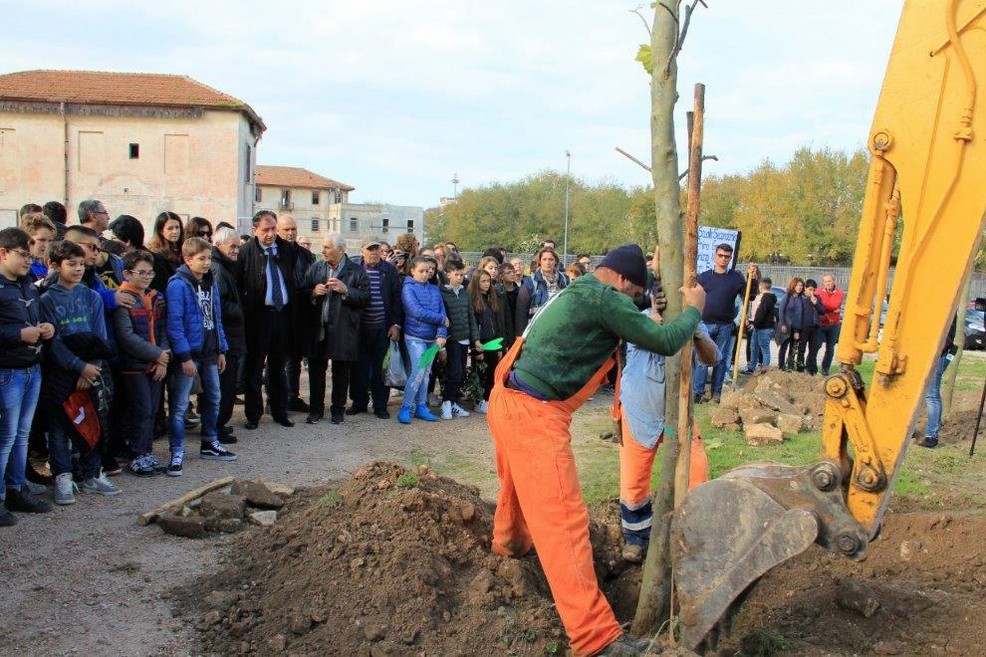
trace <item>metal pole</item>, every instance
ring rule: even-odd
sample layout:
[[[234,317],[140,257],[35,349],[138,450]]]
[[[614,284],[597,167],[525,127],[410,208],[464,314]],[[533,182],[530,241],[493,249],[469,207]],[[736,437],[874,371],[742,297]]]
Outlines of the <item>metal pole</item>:
[[[570,162],[571,156],[570,152],[566,149],[565,154],[567,162],[566,169],[565,204],[564,229],[563,250],[562,267],[563,271],[567,265],[568,243],[569,208],[570,167]]]

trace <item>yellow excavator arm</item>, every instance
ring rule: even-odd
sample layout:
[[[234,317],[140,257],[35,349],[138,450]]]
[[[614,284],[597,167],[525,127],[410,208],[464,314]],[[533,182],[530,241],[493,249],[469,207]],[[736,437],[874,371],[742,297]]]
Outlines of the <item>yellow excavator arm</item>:
[[[682,644],[695,649],[737,596],[766,571],[815,543],[857,559],[878,532],[921,406],[925,388],[938,358],[966,276],[974,260],[986,213],[986,112],[977,91],[986,90],[986,0],[906,0],[868,142],[872,160],[836,359],[840,370],[825,380],[826,401],[820,462],[799,468],[770,464],[748,464],[694,490],[677,510],[672,523],[672,557],[679,603]],[[877,353],[875,373],[868,391],[856,370],[865,353]],[[904,222],[893,280],[889,280],[891,254],[899,220]],[[888,289],[889,305],[881,337],[878,319]]]

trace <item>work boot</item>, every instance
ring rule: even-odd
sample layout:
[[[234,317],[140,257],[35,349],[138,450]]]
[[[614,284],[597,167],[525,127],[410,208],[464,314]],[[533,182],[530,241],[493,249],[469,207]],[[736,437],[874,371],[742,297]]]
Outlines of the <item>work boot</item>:
[[[604,648],[601,652],[597,653],[596,657],[636,657],[644,654],[649,647],[650,641],[646,639],[634,640],[625,634]]]

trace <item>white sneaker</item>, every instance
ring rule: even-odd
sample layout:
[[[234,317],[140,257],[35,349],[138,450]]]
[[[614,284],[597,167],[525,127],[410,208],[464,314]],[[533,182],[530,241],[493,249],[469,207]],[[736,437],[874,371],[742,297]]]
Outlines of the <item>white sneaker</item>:
[[[71,473],[63,473],[56,476],[55,483],[54,502],[59,505],[70,505],[76,502],[74,492],[79,489],[74,482]]]
[[[486,414],[488,411],[488,402],[484,400],[478,403],[475,408],[475,412],[482,414]]]
[[[85,480],[81,483],[80,488],[83,492],[93,494],[98,494],[106,496],[114,496],[120,493],[121,489],[107,479],[104,473],[101,470],[99,475]]]
[[[456,403],[451,403],[451,412],[453,416],[458,417],[467,417],[471,414]]]
[[[444,401],[441,405],[441,418],[444,420],[449,420],[453,419],[453,406],[452,402],[448,401]]]

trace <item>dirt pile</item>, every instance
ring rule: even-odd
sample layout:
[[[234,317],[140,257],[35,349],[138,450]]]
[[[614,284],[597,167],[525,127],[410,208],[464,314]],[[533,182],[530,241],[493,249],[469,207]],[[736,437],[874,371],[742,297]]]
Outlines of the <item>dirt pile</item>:
[[[748,443],[755,446],[780,442],[787,437],[806,431],[818,431],[825,404],[824,377],[810,376],[806,374],[769,369],[755,374],[748,378],[739,389],[724,390],[719,407],[710,412],[710,421],[713,426],[733,431],[744,431]]]
[[[815,547],[772,570],[758,582],[739,613],[730,645],[722,646],[718,654],[764,654],[757,651],[783,637],[773,654],[793,655],[871,654],[884,655],[981,655],[986,641],[986,604],[981,593],[986,583],[986,549],[981,538],[986,534],[986,519],[981,515],[930,513],[889,514],[879,538],[870,545],[865,562],[853,562]]]
[[[286,505],[276,526],[242,534],[228,561],[233,567],[178,595],[199,632],[205,652],[227,654],[453,655],[530,655],[563,654],[568,647],[537,559],[506,559],[490,555],[492,509],[475,490],[423,469],[415,473],[391,464],[376,463],[360,470],[336,491],[325,489],[299,491]],[[619,598],[636,601],[636,592],[621,590],[618,523],[614,532],[594,523],[592,532],[599,574],[612,583]]]

